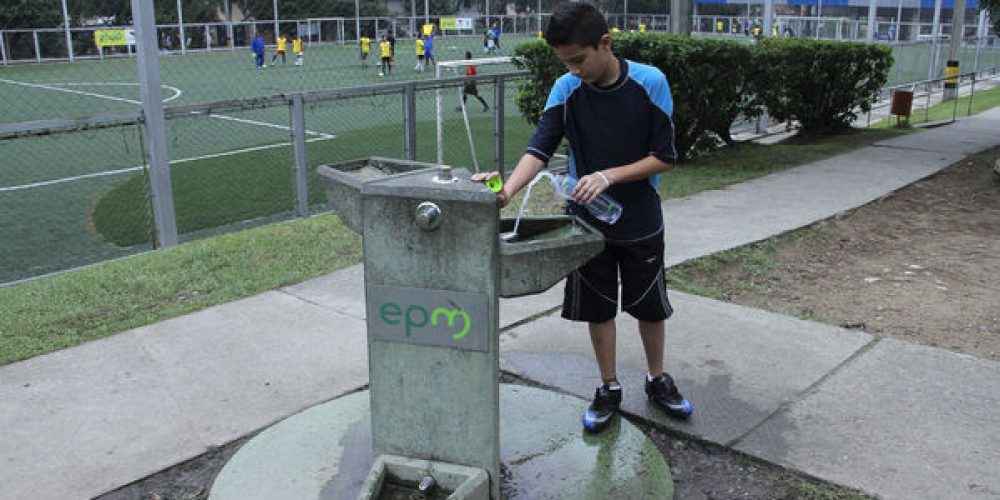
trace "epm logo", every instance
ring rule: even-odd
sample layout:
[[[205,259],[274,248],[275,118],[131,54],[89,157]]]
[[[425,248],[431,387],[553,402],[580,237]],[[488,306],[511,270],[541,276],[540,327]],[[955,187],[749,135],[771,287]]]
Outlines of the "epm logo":
[[[484,351],[488,351],[489,313],[487,295],[464,292],[375,285],[371,288],[368,300],[368,315],[369,329],[374,339],[389,342],[398,342]]]

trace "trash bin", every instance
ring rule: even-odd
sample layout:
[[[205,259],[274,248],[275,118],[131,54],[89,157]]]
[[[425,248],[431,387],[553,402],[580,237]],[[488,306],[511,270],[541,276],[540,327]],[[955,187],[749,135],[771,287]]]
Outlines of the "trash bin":
[[[897,89],[892,92],[890,111],[891,114],[897,116],[897,126],[903,126],[904,120],[908,125],[908,119],[911,113],[913,98],[913,91]]]

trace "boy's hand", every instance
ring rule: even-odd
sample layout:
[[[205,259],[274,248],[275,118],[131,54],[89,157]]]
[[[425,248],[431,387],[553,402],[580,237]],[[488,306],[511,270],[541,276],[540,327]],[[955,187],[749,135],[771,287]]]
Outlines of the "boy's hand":
[[[610,177],[606,174],[598,172],[586,175],[580,178],[571,194],[576,202],[582,204],[588,204],[607,189],[611,184]]]
[[[499,172],[482,172],[473,174],[470,179],[471,181],[484,183],[490,179],[500,177]],[[509,202],[511,197],[506,188],[505,184],[502,189],[496,193],[498,201],[501,207],[505,207]]]

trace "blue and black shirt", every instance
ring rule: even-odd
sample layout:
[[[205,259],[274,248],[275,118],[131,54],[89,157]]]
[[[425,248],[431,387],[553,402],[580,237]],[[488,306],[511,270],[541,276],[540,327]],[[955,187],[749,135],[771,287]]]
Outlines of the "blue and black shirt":
[[[587,83],[568,73],[560,77],[554,85],[534,135],[526,152],[547,163],[565,136],[569,144],[571,173],[576,178],[601,170],[633,163],[651,155],[671,164],[676,158],[672,117],[673,105],[669,85],[664,74],[657,68],[619,58],[620,78],[607,88]],[[586,210],[580,210],[570,201],[570,211],[582,217],[601,231],[609,240],[628,241],[643,239],[660,231],[663,225],[659,196],[656,190],[659,175],[649,179],[616,184],[605,192],[623,205],[622,216],[616,224],[609,225],[597,220]]]

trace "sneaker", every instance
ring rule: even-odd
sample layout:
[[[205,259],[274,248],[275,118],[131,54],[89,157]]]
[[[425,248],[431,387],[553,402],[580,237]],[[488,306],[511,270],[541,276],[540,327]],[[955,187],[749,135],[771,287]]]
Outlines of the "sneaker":
[[[582,422],[585,429],[589,431],[596,432],[603,429],[617,412],[619,408],[622,398],[622,391],[620,385],[612,390],[607,384],[603,384],[595,390],[595,396],[593,401],[584,414],[582,418]]]
[[[682,418],[686,418],[692,414],[693,410],[691,405],[679,392],[671,376],[665,372],[650,381],[647,379],[645,386],[647,397],[673,417]]]

